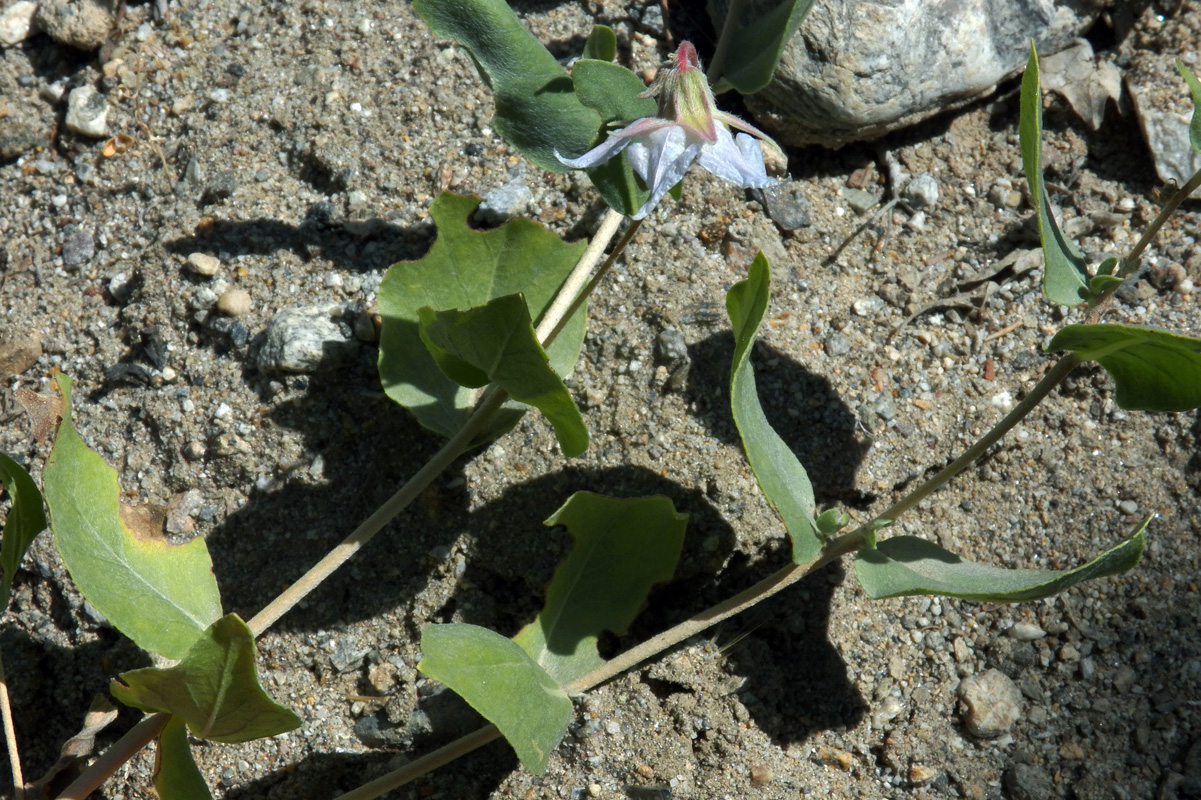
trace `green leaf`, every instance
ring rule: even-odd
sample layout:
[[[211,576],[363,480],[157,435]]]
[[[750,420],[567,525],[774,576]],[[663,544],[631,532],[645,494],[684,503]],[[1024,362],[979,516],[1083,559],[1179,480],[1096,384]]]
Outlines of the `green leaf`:
[[[159,744],[155,757],[153,783],[159,800],[212,800],[212,796],[204,779],[195,763],[187,740],[186,727],[180,718],[172,716],[158,738]]]
[[[766,87],[772,78],[788,40],[794,35],[813,4],[813,0],[769,0],[753,5],[754,13],[747,13],[734,23],[735,27],[721,81],[730,85],[742,94],[752,94]]]
[[[1088,275],[1083,255],[1075,245],[1064,237],[1054,219],[1044,186],[1041,165],[1042,104],[1037,54],[1032,43],[1030,58],[1022,81],[1019,131],[1023,164],[1030,192],[1036,206],[1045,264],[1044,275],[1044,292],[1051,302],[1068,306],[1078,305],[1088,299]]]
[[[254,635],[237,614],[229,614],[214,622],[192,646],[178,665],[167,668],[146,668],[123,673],[110,686],[110,691],[122,703],[145,711],[170,713],[182,719],[194,735],[218,742],[238,743],[275,735],[300,727],[301,719],[290,710],[274,701],[259,684],[255,664]]]
[[[1115,275],[1099,274],[1092,277],[1089,282],[1090,291],[1095,295],[1099,295],[1113,287],[1121,285],[1124,281],[1124,279]]]
[[[380,343],[379,370],[382,386],[390,398],[409,409],[422,426],[448,437],[455,435],[470,414],[476,395],[445,376],[422,341],[419,329],[419,309],[427,306],[437,311],[476,308],[495,298],[518,293],[523,295],[533,318],[541,316],[584,251],[586,243],[568,244],[532,220],[514,219],[492,231],[477,231],[467,225],[468,217],[481,200],[444,192],[432,204],[429,212],[438,229],[438,237],[423,260],[395,264],[387,272],[380,287],[379,305],[383,320]],[[561,376],[569,375],[582,346],[587,314],[581,308],[549,349],[551,367]],[[514,426],[527,407],[512,401],[498,412],[492,425],[477,443],[487,441]]]
[[[730,385],[732,411],[749,462],[764,495],[781,516],[792,540],[794,563],[806,563],[817,556],[823,545],[814,519],[816,509],[812,486],[803,467],[789,447],[770,425],[759,402],[753,368],[750,364],[751,349],[763,320],[770,298],[770,268],[766,258],[760,251],[750,268],[748,278],[736,284],[728,293],[726,304],[735,339],[735,348]]]
[[[480,307],[464,311],[436,311],[428,307],[419,309],[421,337],[447,376],[467,386],[481,386],[494,381],[513,398],[541,410],[554,427],[562,452],[570,458],[586,452],[589,438],[587,428],[563,381],[550,366],[545,352],[539,343],[524,300],[518,293],[497,298]]]
[[[1197,152],[1201,154],[1201,83],[1189,69],[1177,60],[1176,66],[1188,85],[1192,96],[1194,107],[1189,129],[1191,147]]]
[[[1201,406],[1201,340],[1154,328],[1114,324],[1095,324],[1091,325],[1069,325],[1058,332],[1047,345],[1047,351],[1071,350],[1084,360],[1097,361],[1113,378],[1116,390],[1114,399],[1123,409],[1153,411],[1187,411]]]
[[[657,496],[633,499],[617,499],[582,491],[574,494],[545,524],[566,526],[576,542],[570,556],[558,567],[549,586],[545,606],[534,621],[513,638],[553,679],[565,686],[604,664],[595,646],[602,632],[623,633],[642,607],[653,584],[670,581],[679,558],[688,516],[677,512],[668,497]]]
[[[594,59],[609,62],[615,61],[617,51],[617,38],[613,29],[603,25],[594,25],[585,44],[581,58],[586,59]]]
[[[1118,545],[1086,564],[1073,570],[1004,569],[967,561],[929,541],[914,536],[896,536],[880,542],[875,548],[863,547],[855,557],[855,571],[864,591],[873,599],[913,595],[935,595],[956,597],[975,601],[1008,603],[1035,600],[1059,593],[1085,580],[1113,575],[1131,569],[1138,564],[1145,546],[1144,529],[1152,518],[1148,518]]]
[[[0,551],[0,569],[4,570],[0,581],[0,613],[7,609],[13,581],[26,551],[34,539],[47,525],[41,494],[32,479],[22,467],[7,455],[0,451],[0,478],[9,497],[10,507],[4,523]]]
[[[424,674],[443,683],[462,697],[479,713],[497,726],[527,769],[537,774],[544,773],[551,755],[565,734],[573,712],[572,703],[565,690],[515,642],[485,628],[464,624],[441,624],[424,627],[421,638],[422,659],[417,668]]]
[[[622,66],[604,61],[581,59],[574,65],[572,74],[578,96],[583,104],[597,111],[606,127],[614,127],[657,114],[657,104],[653,99],[638,97],[647,88],[638,76]],[[622,152],[619,157],[587,170],[588,175],[608,205],[629,217],[636,213],[651,195],[643,182],[632,169],[626,153]],[[609,134],[603,132],[593,144],[597,144]],[[565,155],[578,156],[580,153],[560,151]]]
[[[87,446],[73,427],[71,416],[72,381],[62,372],[54,378],[65,402],[55,443],[43,472],[45,497],[57,549],[81,594],[119,630],[144,649],[172,659],[181,659],[206,628],[221,615],[221,601],[205,541],[199,537],[179,546],[168,541],[163,532],[162,519],[150,506],[132,507],[119,502],[120,491],[115,470]]]
[[[545,47],[533,37],[504,0],[414,0],[413,7],[435,34],[453,39],[468,50],[482,76],[495,94],[496,110],[492,125],[496,132],[532,162],[549,171],[562,173],[570,169],[556,159],[555,151],[576,154],[586,151],[600,128],[600,121],[595,112],[581,104],[573,90],[572,80]]]

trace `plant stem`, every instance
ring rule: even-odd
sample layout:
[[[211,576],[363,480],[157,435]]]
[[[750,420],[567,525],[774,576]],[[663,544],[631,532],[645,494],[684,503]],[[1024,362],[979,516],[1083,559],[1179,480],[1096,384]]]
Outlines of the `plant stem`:
[[[10,763],[13,782],[13,800],[24,800],[24,780],[7,686],[7,681],[3,666],[2,660],[0,660],[0,714]]]
[[[593,288],[582,294],[579,289],[587,282],[588,277],[624,218],[621,213],[610,209],[606,214],[591,242],[538,324],[536,331],[537,337],[544,348],[551,344]],[[626,242],[624,238],[614,249],[614,257],[622,251]]]
[[[96,759],[79,778],[74,781],[58,796],[58,800],[82,800],[95,790],[123,764],[127,762],[161,732],[170,718],[169,714],[157,713],[143,719]]]
[[[643,220],[633,220],[609,256],[594,274],[591,279],[566,310],[561,319],[548,333],[543,341],[544,348],[555,339],[580,307],[595,290],[641,226]],[[542,324],[538,330],[541,332]]]
[[[448,744],[396,770],[335,798],[335,800],[371,800],[380,796],[444,765],[500,737],[500,731],[493,725],[487,725]]]
[[[721,77],[733,39],[733,34],[738,20],[741,16],[747,4],[747,0],[731,0],[724,19],[722,29],[713,58],[707,71],[706,77],[710,85],[715,84]]]

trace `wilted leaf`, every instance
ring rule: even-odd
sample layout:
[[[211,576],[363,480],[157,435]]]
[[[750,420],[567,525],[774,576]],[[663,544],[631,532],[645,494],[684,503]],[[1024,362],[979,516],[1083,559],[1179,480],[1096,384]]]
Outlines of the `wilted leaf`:
[[[422,659],[417,668],[424,674],[443,683],[466,700],[475,710],[497,726],[527,769],[537,774],[544,772],[551,755],[565,734],[573,709],[566,691],[515,642],[485,628],[463,623],[425,626],[421,638]]]
[[[536,619],[513,638],[558,683],[567,685],[603,664],[596,647],[599,636],[606,631],[622,634],[644,605],[652,585],[670,580],[679,557],[688,516],[677,512],[669,499],[661,496],[631,499],[611,498],[587,492],[577,492],[544,524],[565,526],[576,542],[570,555],[559,565],[548,588],[545,606]]]
[[[155,756],[153,781],[159,800],[211,800],[211,793],[193,758],[187,739],[186,725],[179,717],[171,717],[159,737],[159,746]]]
[[[181,718],[195,736],[226,743],[238,743],[279,734],[300,726],[302,720],[291,711],[275,702],[259,684],[254,657],[254,636],[237,614],[229,614],[213,623],[186,653],[178,665],[167,668],[146,668],[123,673],[109,686],[113,695],[124,704],[151,712],[165,712]]]
[[[1112,575],[1129,570],[1138,564],[1145,546],[1144,530],[1149,521],[1148,517],[1121,543],[1085,565],[1072,570],[1003,569],[968,561],[927,540],[910,536],[895,536],[882,541],[875,547],[865,546],[856,555],[855,572],[864,590],[873,599],[913,595],[935,595],[955,597],[977,601],[1009,603],[1030,601],[1054,595],[1086,580]]]
[[[1187,411],[1201,406],[1201,340],[1158,329],[1137,326],[1113,324],[1068,325],[1058,332],[1047,345],[1048,351],[1072,350],[1082,359],[1097,361],[1113,378],[1115,385],[1115,401],[1123,409],[1153,411]]]
[[[532,319],[540,317],[586,248],[584,243],[568,245],[551,232],[529,220],[515,219],[492,231],[478,231],[467,226],[467,218],[481,200],[444,192],[431,204],[430,213],[437,226],[438,237],[423,260],[394,264],[384,277],[379,294],[379,305],[383,320],[378,371],[385,391],[393,400],[409,409],[423,426],[447,437],[453,436],[469,417],[476,393],[458,385],[442,372],[422,341],[419,330],[419,309],[427,306],[437,311],[475,308],[504,295],[523,294]],[[569,375],[582,346],[586,314],[581,308],[549,349],[550,365],[560,377]],[[486,442],[515,425],[527,406],[513,401],[496,414],[494,424],[479,439]]]
[[[564,455],[575,458],[588,448],[588,431],[577,408],[561,378],[551,369],[545,352],[539,343],[522,295],[515,294],[497,298],[482,306],[465,311],[435,311],[427,306],[419,310],[420,334],[428,349],[447,376],[469,387],[495,382],[514,399],[538,408],[552,424]]]
[[[1032,44],[1029,61],[1022,81],[1019,130],[1023,164],[1030,192],[1037,210],[1040,234],[1045,259],[1044,290],[1050,302],[1074,307],[1088,298],[1088,275],[1083,255],[1075,245],[1064,237],[1054,219],[1044,185],[1041,162],[1042,104],[1039,79],[1039,65],[1036,52]]]
[[[1097,60],[1092,47],[1086,40],[1079,40],[1076,44],[1059,52],[1041,59],[1041,84],[1049,91],[1053,91],[1064,97],[1077,115],[1095,133],[1103,121],[1108,102],[1112,100],[1116,104],[1120,101],[1122,89],[1122,73],[1112,61],[1107,59]]]
[[[134,509],[119,502],[120,491],[115,470],[85,445],[73,426],[71,416],[71,379],[61,373],[54,377],[65,401],[56,440],[43,472],[45,496],[57,548],[79,591],[104,617],[142,648],[175,660],[183,657],[192,644],[221,613],[220,597],[205,542],[199,537],[179,546],[169,542],[147,508]]]
[[[815,558],[823,546],[814,519],[816,508],[812,487],[807,474],[795,455],[767,420],[759,401],[753,367],[750,363],[751,350],[770,300],[770,267],[765,256],[759,252],[751,266],[747,279],[736,284],[728,293],[726,304],[735,339],[735,347],[730,386],[732,411],[749,462],[764,495],[781,516],[792,541],[794,563],[805,563]]]
[[[27,796],[41,796],[41,789],[49,785],[65,770],[93,753],[96,735],[119,717],[117,709],[105,696],[97,695],[92,700],[81,730],[62,745],[58,760],[43,776],[33,783]]]
[[[61,396],[50,393],[46,394],[39,394],[21,386],[13,392],[17,400],[25,410],[31,421],[33,439],[40,444],[47,440],[53,432],[62,414],[63,406],[63,401]]]
[[[13,581],[25,552],[34,539],[47,525],[41,494],[30,476],[20,465],[0,451],[0,480],[7,492],[10,504],[8,513],[5,519],[0,547],[0,568],[4,573],[0,580],[0,614],[7,608]]]

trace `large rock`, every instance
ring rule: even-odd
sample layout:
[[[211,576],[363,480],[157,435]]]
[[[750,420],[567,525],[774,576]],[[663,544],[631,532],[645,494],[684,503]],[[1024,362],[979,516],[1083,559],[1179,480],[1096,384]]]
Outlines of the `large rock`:
[[[57,42],[86,51],[95,50],[103,45],[116,23],[117,0],[40,0],[35,19],[37,26]]]
[[[1000,81],[1017,73],[1026,63],[1032,38],[1042,55],[1060,51],[1096,19],[1100,6],[1083,0],[824,0],[815,3],[797,35],[788,42],[772,83],[746,101],[760,125],[785,145],[820,144],[836,148],[852,141],[873,139],[990,93]],[[709,0],[714,19],[721,20],[729,0]],[[750,12],[775,0],[751,0]]]

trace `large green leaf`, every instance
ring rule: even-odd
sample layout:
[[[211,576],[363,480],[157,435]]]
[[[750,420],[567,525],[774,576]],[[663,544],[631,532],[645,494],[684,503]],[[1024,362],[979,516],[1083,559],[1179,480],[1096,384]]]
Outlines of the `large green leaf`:
[[[540,774],[546,769],[550,756],[563,738],[572,714],[572,703],[565,690],[515,642],[485,628],[466,624],[429,625],[421,632],[422,659],[417,668],[426,675],[443,683],[462,697],[478,712],[494,724],[514,749],[523,765],[532,772]]]
[[[9,497],[10,507],[4,523],[0,551],[0,569],[4,570],[0,581],[0,614],[7,608],[13,581],[23,556],[33,540],[47,525],[41,494],[30,476],[20,465],[4,453],[0,452],[0,478]]]
[[[146,668],[123,673],[110,686],[111,693],[124,704],[150,712],[165,712],[181,718],[195,736],[225,743],[238,743],[279,734],[300,727],[301,719],[291,711],[275,702],[259,684],[255,664],[254,635],[237,614],[229,614],[213,623],[186,653],[178,665],[167,668]]]
[[[722,77],[717,88],[724,91],[727,84],[743,94],[751,94],[760,91],[771,81],[785,46],[812,7],[814,0],[761,0],[738,20],[726,21],[725,25],[734,25],[731,44],[726,60]]]
[[[1152,411],[1187,411],[1201,406],[1201,340],[1153,328],[1114,324],[1068,325],[1058,332],[1047,345],[1047,351],[1072,350],[1082,359],[1097,361],[1113,378],[1116,390],[1115,401],[1124,409]]]
[[[163,533],[162,518],[150,506],[132,507],[119,502],[120,491],[115,470],[87,446],[73,426],[71,416],[71,380],[60,372],[55,379],[65,402],[54,445],[43,472],[44,490],[56,546],[79,591],[99,612],[140,647],[172,659],[181,659],[201,634],[221,615],[220,597],[207,548],[199,536],[180,546],[169,542]]]
[[[727,295],[726,304],[735,339],[735,349],[730,382],[732,412],[749,462],[764,495],[781,516],[792,541],[794,563],[809,562],[821,551],[822,545],[815,519],[815,501],[810,480],[796,456],[769,423],[759,402],[754,371],[750,363],[751,350],[766,311],[770,297],[770,267],[765,256],[760,252],[751,265],[747,279],[736,284]]]
[[[187,739],[186,726],[179,717],[171,717],[159,737],[159,745],[155,757],[153,783],[159,800],[212,800],[212,795],[192,756]]]
[[[537,408],[543,412],[554,428],[564,455],[575,458],[588,448],[588,432],[580,413],[562,380],[551,368],[531,322],[526,304],[521,295],[514,294],[494,299],[483,306],[465,311],[436,311],[426,306],[419,310],[421,336],[431,354],[447,376],[468,387],[478,387],[494,381],[514,399]]]
[[[855,572],[866,593],[874,599],[912,595],[940,595],[985,602],[1009,603],[1036,600],[1059,593],[1085,580],[1113,575],[1131,569],[1138,564],[1145,546],[1144,530],[1149,521],[1149,517],[1118,545],[1086,564],[1073,570],[1004,569],[967,561],[927,540],[910,536],[896,536],[862,548],[855,557]]]
[[[522,293],[533,318],[541,316],[584,251],[586,244],[566,244],[550,231],[529,220],[515,219],[490,232],[469,228],[467,218],[481,200],[443,192],[432,204],[429,213],[439,229],[436,241],[422,260],[395,264],[387,272],[380,287],[379,306],[383,318],[378,369],[384,390],[393,400],[409,409],[423,426],[448,437],[454,435],[468,418],[476,395],[445,376],[423,343],[419,331],[419,309],[427,306],[437,311],[476,308],[495,298]],[[586,314],[581,308],[548,350],[551,366],[561,377],[569,374],[582,347]],[[480,439],[485,442],[514,426],[527,407],[513,400],[502,409]]]
[[[1044,185],[1041,164],[1042,106],[1037,54],[1032,43],[1030,58],[1022,81],[1019,130],[1023,165],[1030,193],[1037,210],[1039,227],[1045,263],[1044,276],[1044,292],[1051,302],[1068,306],[1078,305],[1088,298],[1088,274],[1083,255],[1075,245],[1063,235],[1054,219]]]
[[[545,606],[534,621],[513,638],[557,682],[567,685],[603,664],[595,645],[604,631],[622,634],[643,606],[652,585],[670,580],[679,557],[688,517],[677,512],[669,499],[661,496],[620,500],[583,491],[575,493],[545,524],[566,526],[576,543],[569,557],[558,567],[549,586]]]
[[[414,9],[437,35],[452,38],[468,50],[481,74],[495,94],[496,112],[492,124],[497,133],[535,164],[551,172],[565,172],[570,169],[557,160],[554,152],[577,154],[586,151],[602,126],[596,113],[582,104],[574,93],[572,80],[545,47],[533,37],[504,0],[414,0]]]
[[[1179,71],[1189,87],[1194,106],[1189,129],[1191,146],[1196,152],[1201,153],[1201,83],[1191,71],[1177,60],[1176,64]]]

